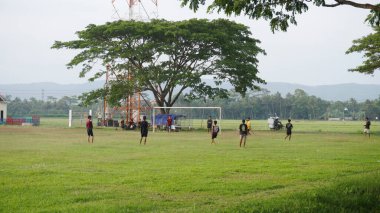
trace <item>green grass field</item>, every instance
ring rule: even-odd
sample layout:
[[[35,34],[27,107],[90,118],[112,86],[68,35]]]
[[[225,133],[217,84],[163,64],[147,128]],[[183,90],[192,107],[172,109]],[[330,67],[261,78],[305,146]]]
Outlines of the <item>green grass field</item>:
[[[254,134],[248,137],[246,148],[240,148],[238,134],[236,129],[240,121],[222,121],[223,132],[217,137],[218,144],[212,146],[210,136],[204,131],[178,132],[169,133],[165,132],[149,133],[147,145],[139,145],[139,131],[123,131],[112,128],[94,128],[95,144],[88,144],[85,128],[66,128],[67,122],[59,119],[41,119],[41,127],[0,126],[0,212],[208,212],[380,212],[380,125],[374,121],[371,129],[373,133],[370,139],[364,137],[361,133],[363,122],[294,121],[294,132],[291,142],[284,142],[285,132],[267,131],[265,121],[252,121],[256,130]]]

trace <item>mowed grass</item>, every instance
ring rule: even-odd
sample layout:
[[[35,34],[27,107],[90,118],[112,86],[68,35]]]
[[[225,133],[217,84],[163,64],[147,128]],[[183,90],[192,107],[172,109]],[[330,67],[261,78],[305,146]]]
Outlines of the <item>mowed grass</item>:
[[[378,124],[373,122],[373,134],[369,140],[359,133],[363,125],[359,122],[339,123],[294,121],[294,132],[291,142],[284,141],[285,132],[260,130],[259,125],[265,127],[265,121],[254,121],[257,131],[248,137],[246,148],[240,148],[238,144],[239,140],[237,131],[226,128],[217,139],[218,144],[212,146],[210,136],[204,131],[180,132],[149,132],[147,145],[139,145],[139,131],[123,131],[112,128],[94,128],[95,144],[88,144],[85,128],[61,128],[57,123],[50,126],[42,120],[40,127],[24,127],[0,126],[0,212],[195,212],[366,212],[380,212],[380,146]],[[239,121],[223,121],[231,124],[232,129],[239,125]]]

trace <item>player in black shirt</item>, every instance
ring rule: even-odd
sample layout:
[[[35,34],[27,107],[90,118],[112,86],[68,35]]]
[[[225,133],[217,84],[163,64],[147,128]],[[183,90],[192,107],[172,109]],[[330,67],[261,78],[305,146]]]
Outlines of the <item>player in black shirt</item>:
[[[370,127],[371,123],[368,117],[366,117],[366,122],[364,126],[365,127],[364,130],[364,134],[367,135],[368,134],[369,139],[370,137]]]
[[[286,134],[287,134],[285,138],[285,141],[289,136],[289,142],[291,138],[293,125],[291,123],[291,119],[288,119],[288,122],[285,127],[286,127],[286,132],[287,130]]]
[[[208,118],[207,123],[208,133],[210,133],[212,126],[213,121],[212,120],[211,116],[209,116],[209,120]]]
[[[145,146],[148,134],[148,122],[146,120],[146,116],[143,116],[143,121],[141,123],[141,134],[140,145],[144,136],[145,137],[144,144]]]
[[[243,118],[242,122],[239,127],[240,137],[240,147],[241,147],[243,140],[244,142],[244,148],[246,144],[246,139],[248,131],[248,128],[246,124],[245,125],[245,121]]]

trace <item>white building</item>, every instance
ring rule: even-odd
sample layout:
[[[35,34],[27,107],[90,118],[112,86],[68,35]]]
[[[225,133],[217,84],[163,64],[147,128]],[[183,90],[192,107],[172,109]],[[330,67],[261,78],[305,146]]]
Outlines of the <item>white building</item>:
[[[1,94],[0,96],[0,123],[4,123],[6,121],[7,115],[7,103],[5,99]]]

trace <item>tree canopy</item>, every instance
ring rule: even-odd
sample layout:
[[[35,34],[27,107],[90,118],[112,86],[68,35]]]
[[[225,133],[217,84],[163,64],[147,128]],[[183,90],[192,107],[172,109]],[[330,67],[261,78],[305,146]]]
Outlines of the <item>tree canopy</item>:
[[[56,41],[52,47],[58,49],[63,48],[81,50],[67,65],[69,69],[75,66],[82,65],[80,77],[84,77],[93,69],[96,62],[108,67],[113,77],[108,87],[102,88],[85,95],[85,104],[104,96],[114,104],[136,91],[151,91],[158,106],[172,106],[185,89],[191,89],[186,94],[187,99],[205,98],[228,97],[228,91],[217,86],[226,81],[230,82],[238,93],[244,95],[247,90],[259,89],[256,83],[265,83],[265,81],[258,77],[258,54],[265,54],[264,50],[257,46],[260,41],[251,37],[251,33],[246,26],[224,19],[220,19],[211,21],[203,19],[192,19],[188,20],[175,22],[163,20],[153,20],[149,22],[131,21],[118,21],[107,23],[103,25],[90,25],[84,30],[77,32],[79,39],[65,42]],[[99,70],[89,80],[99,79],[106,74],[106,70]],[[201,80],[205,76],[213,77],[215,85],[207,85]]]
[[[290,24],[297,25],[296,16],[308,11],[309,5],[314,5],[320,7],[332,7],[349,6],[361,9],[369,9],[369,14],[365,21],[369,23],[377,32],[360,39],[353,41],[353,45],[346,53],[346,54],[354,52],[365,52],[364,57],[368,59],[358,67],[348,70],[368,74],[373,74],[375,70],[379,68],[380,64],[379,55],[379,45],[378,43],[380,39],[379,29],[380,25],[380,4],[363,3],[363,1],[353,0],[355,1],[347,0],[247,0],[243,1],[235,0],[209,0],[210,4],[208,6],[208,11],[218,10],[216,12],[223,12],[228,15],[240,15],[242,14],[247,16],[252,19],[260,19],[269,20],[272,32],[279,30],[286,31]],[[179,0],[183,6],[189,6],[192,10],[197,11],[201,5],[205,5],[207,0]]]
[[[376,70],[380,69],[380,27],[375,27],[374,30],[375,32],[362,38],[353,41],[353,46],[350,47],[346,52],[346,54],[348,54],[356,52],[363,52],[364,54],[365,60],[361,66],[360,64],[357,68],[350,69],[350,71],[354,71],[366,74],[373,74],[375,70]]]
[[[296,20],[296,16],[307,11],[310,5],[314,5],[320,7],[329,7],[350,6],[358,8],[371,10],[371,12],[367,19],[368,22],[374,25],[379,25],[380,15],[380,4],[361,3],[363,1],[337,0],[247,0],[243,1],[239,0],[212,0],[208,7],[208,11],[218,10],[216,12],[223,12],[228,15],[245,15],[252,19],[261,19],[269,20],[272,31],[279,30],[286,31],[290,24],[297,24]],[[197,11],[200,5],[205,5],[207,0],[180,0],[183,6],[189,6],[192,10]]]

